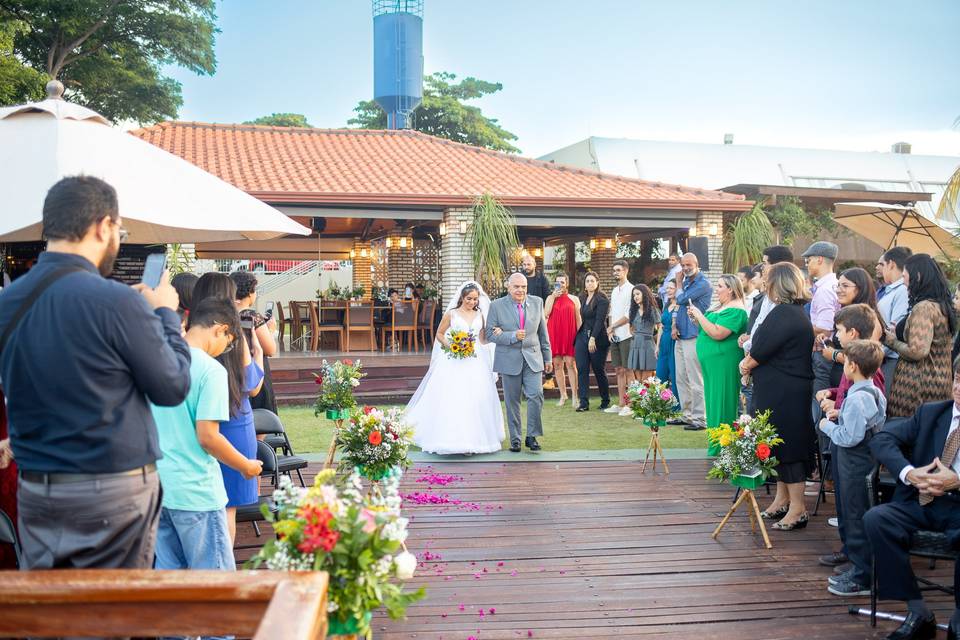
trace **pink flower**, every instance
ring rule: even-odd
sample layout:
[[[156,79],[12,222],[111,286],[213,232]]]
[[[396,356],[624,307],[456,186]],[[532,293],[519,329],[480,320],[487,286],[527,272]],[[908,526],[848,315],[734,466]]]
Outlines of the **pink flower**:
[[[664,401],[672,399],[673,395],[669,389],[666,389],[661,392],[660,396]]]
[[[639,395],[644,396],[647,394],[647,390],[646,388],[642,388],[639,392]]]
[[[360,516],[365,522],[362,529],[364,533],[369,534],[373,533],[376,529],[375,517],[373,513],[367,509],[362,509]]]

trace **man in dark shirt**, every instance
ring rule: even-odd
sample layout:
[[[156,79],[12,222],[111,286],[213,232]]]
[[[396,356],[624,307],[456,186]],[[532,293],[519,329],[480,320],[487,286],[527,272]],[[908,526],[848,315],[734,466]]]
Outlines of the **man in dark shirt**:
[[[521,265],[523,272],[527,279],[527,294],[539,297],[544,302],[551,292],[549,283],[544,275],[536,272],[536,260],[532,255],[528,254],[523,257]]]
[[[15,326],[0,356],[0,377],[8,402],[9,442],[0,448],[0,465],[11,451],[20,469],[18,521],[23,550],[23,568],[151,567],[160,505],[155,461],[160,457],[157,435],[148,400],[160,406],[178,406],[189,392],[190,351],[180,333],[176,293],[165,274],[158,288],[128,287],[104,277],[111,272],[123,232],[114,188],[99,179],[81,176],[65,178],[51,188],[43,205],[43,231],[49,245],[31,271],[0,293],[0,336],[41,281],[56,271],[59,277],[43,291]]]

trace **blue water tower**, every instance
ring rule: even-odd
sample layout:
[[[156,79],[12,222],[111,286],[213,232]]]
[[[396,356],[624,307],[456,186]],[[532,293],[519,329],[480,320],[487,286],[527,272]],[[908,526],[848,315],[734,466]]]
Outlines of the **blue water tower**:
[[[374,100],[387,112],[387,129],[403,129],[412,127],[412,113],[422,100],[423,56],[423,0],[373,0],[374,36]]]

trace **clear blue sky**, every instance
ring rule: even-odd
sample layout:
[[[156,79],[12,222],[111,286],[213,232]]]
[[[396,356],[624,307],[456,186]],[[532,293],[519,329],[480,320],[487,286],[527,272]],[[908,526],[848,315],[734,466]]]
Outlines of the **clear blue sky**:
[[[960,2],[952,0],[600,0],[425,0],[425,72],[446,71],[503,83],[503,91],[476,104],[520,138],[517,144],[527,156],[537,156],[592,135],[721,143],[724,132],[734,132],[737,143],[882,150],[901,138],[914,143],[914,153],[960,154],[960,134],[950,128],[960,113],[960,37]],[[303,113],[314,126],[343,127],[357,102],[372,97],[372,18],[369,0],[234,0],[219,3],[218,71],[213,77],[198,77],[179,69],[171,74],[183,83],[184,104],[179,119],[215,122],[239,122],[277,111]]]

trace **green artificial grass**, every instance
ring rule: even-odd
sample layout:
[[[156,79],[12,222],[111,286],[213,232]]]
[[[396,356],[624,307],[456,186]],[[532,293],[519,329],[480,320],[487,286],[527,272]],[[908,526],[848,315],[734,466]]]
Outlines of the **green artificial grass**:
[[[594,410],[577,414],[569,404],[559,409],[555,400],[546,400],[543,410],[544,437],[538,439],[544,451],[646,449],[650,439],[649,429],[633,419]],[[314,417],[313,408],[308,406],[286,406],[280,408],[280,416],[297,453],[325,453],[332,437],[332,423],[326,419]],[[706,431],[684,431],[682,427],[668,426],[661,430],[661,446],[665,449],[707,449]],[[520,410],[525,419],[526,408],[524,403]]]

